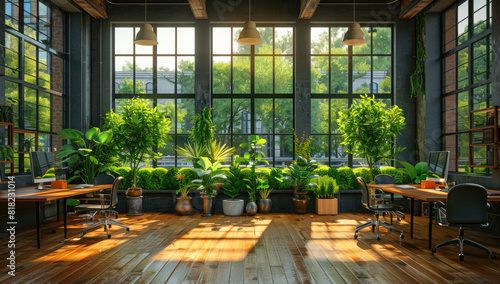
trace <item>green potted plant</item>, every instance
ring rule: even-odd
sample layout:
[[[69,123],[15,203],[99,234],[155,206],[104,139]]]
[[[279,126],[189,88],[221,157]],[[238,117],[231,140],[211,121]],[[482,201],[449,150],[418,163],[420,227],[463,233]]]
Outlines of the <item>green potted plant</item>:
[[[261,138],[257,135],[251,135],[251,143],[244,143],[240,144],[240,147],[249,149],[244,153],[244,157],[235,156],[236,161],[240,162],[246,165],[251,171],[249,178],[244,180],[248,183],[246,185],[250,200],[246,206],[246,213],[252,216],[256,214],[258,208],[256,203],[257,181],[258,175],[256,172],[256,167],[259,162],[269,165],[268,161],[264,160],[265,156],[263,149],[267,140]]]
[[[370,169],[370,182],[373,182],[373,174],[372,169],[374,164],[384,159],[390,159],[404,150],[403,146],[396,148],[394,141],[396,137],[405,126],[405,119],[400,108],[395,105],[388,109],[384,103],[376,100],[374,96],[372,97],[366,95],[361,97],[361,100],[357,100],[349,109],[343,110],[339,113],[339,117],[337,121],[339,125],[338,132],[342,133],[343,140],[342,144],[347,146],[347,152],[358,156],[365,159]]]
[[[322,176],[318,178],[314,178],[310,181],[314,184],[310,188],[316,195],[316,212],[318,215],[333,214],[338,214],[338,201],[335,197],[339,190],[339,186],[337,185],[336,180],[331,177],[327,176]]]
[[[190,215],[192,211],[192,206],[191,202],[192,198],[188,195],[190,191],[192,188],[192,186],[188,185],[187,180],[185,174],[181,173],[177,173],[175,176],[175,180],[176,180],[179,186],[179,189],[177,189],[176,193],[180,195],[180,196],[176,198],[177,202],[176,201],[175,209],[178,214],[182,216]]]
[[[145,164],[150,159],[157,160],[161,155],[157,150],[166,146],[167,135],[171,127],[171,121],[155,107],[150,107],[150,101],[146,99],[134,98],[125,102],[121,107],[121,113],[116,113],[112,110],[106,114],[105,123],[106,128],[112,130],[114,137],[112,144],[117,150],[118,156],[124,163],[128,163],[132,171],[132,186],[127,191],[127,208],[129,215],[138,215],[142,214],[142,189],[137,187],[137,171],[140,166]]]
[[[202,216],[207,217],[212,216],[213,212],[215,208],[215,197],[217,193],[218,187],[223,184],[217,182],[221,179],[228,179],[223,173],[224,172],[220,169],[222,165],[218,162],[213,163],[206,157],[201,157],[197,164],[198,166],[193,169],[196,173],[200,179],[193,180],[192,185],[196,186],[200,190],[201,196],[203,200],[203,212]]]
[[[285,179],[290,183],[292,188],[295,192],[292,198],[292,200],[295,212],[299,214],[303,214],[307,212],[307,207],[310,201],[310,197],[307,194],[307,189],[311,186],[310,181],[313,178],[318,177],[318,175],[314,174],[314,170],[319,167],[319,163],[313,160],[309,161],[304,158],[300,156],[288,167],[289,172],[285,175]]]
[[[94,184],[94,178],[100,174],[109,171],[111,167],[116,161],[116,157],[109,157],[106,153],[105,148],[109,146],[113,138],[112,131],[101,131],[98,127],[93,127],[84,134],[78,130],[72,129],[65,129],[61,130],[60,135],[64,138],[69,140],[73,143],[66,143],[56,157],[62,160],[57,164],[68,163],[72,172],[72,177],[68,178],[68,183],[79,178],[82,183],[89,184]]]
[[[227,199],[223,200],[223,209],[224,215],[229,216],[241,216],[243,212],[244,208],[244,199],[236,199],[246,188],[246,184],[243,176],[239,167],[239,162],[234,161],[230,167],[227,175],[227,179],[223,187],[223,193],[229,196],[232,199]]]
[[[276,187],[279,183],[283,182],[283,175],[281,170],[273,168],[270,173],[269,177],[267,178],[262,177],[257,179],[257,190],[261,197],[258,202],[259,210],[260,213],[266,214],[270,213],[272,206],[272,201],[269,197],[269,195],[274,188],[270,185],[274,184]]]

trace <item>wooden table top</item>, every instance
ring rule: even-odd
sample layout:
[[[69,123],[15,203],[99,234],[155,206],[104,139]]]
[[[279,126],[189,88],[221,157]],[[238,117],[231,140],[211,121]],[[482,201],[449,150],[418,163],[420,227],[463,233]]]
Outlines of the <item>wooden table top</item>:
[[[15,188],[15,202],[41,202],[55,200],[74,196],[81,195],[93,192],[111,188],[112,184],[106,185],[96,185],[91,187],[79,189],[73,189],[69,187],[76,186],[76,184],[72,185],[68,185],[68,188],[62,189],[45,189],[39,190],[35,188],[35,186],[19,188]],[[9,190],[0,190],[0,202],[4,202],[8,201],[9,195]]]
[[[375,188],[380,189],[386,192],[403,195],[404,196],[421,200],[426,201],[446,201],[447,197],[448,191],[431,189],[422,189],[420,184],[412,184],[416,188],[410,189],[404,189],[396,187],[398,185],[392,184],[368,184],[367,186],[370,188]],[[488,201],[500,201],[500,195],[488,195]],[[492,190],[487,189],[488,193],[500,193],[500,191]]]

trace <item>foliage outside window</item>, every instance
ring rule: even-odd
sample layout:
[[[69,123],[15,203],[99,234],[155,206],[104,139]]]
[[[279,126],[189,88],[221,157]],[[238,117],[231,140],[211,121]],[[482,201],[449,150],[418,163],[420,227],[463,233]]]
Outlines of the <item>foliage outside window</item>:
[[[20,131],[29,130],[39,132],[39,142],[38,146],[40,151],[59,151],[62,147],[62,141],[58,134],[63,126],[63,119],[64,77],[63,66],[65,55],[63,41],[65,16],[62,11],[48,2],[35,0],[21,3],[14,0],[5,0],[5,7],[5,88],[5,94],[6,98],[16,102],[14,106],[14,127]],[[16,172],[26,172],[30,170],[29,155],[24,153],[15,153],[15,164]],[[17,152],[20,145],[28,140],[32,146],[31,150],[35,149],[34,143],[35,133],[16,133],[14,137],[14,148]],[[28,152],[29,148],[22,151]]]
[[[153,25],[159,42],[158,46],[141,46],[133,43],[135,35],[139,30],[139,26],[114,26],[114,82],[113,87],[115,108],[115,112],[121,112],[122,106],[129,100],[134,97],[149,99],[152,107],[156,106],[168,118],[172,120],[172,126],[168,137],[167,146],[159,150],[162,155],[156,163],[158,167],[170,168],[174,166],[183,167],[192,166],[192,164],[184,161],[184,157],[177,156],[174,150],[176,146],[186,144],[194,113],[194,97],[195,87],[194,68],[195,64],[194,49],[194,28],[186,26],[169,26]]]
[[[442,45],[442,74],[443,136],[443,149],[451,152],[449,172],[471,172],[468,166],[469,148],[469,111],[491,107],[491,78],[490,80],[492,62],[491,41],[491,18],[492,0],[467,0],[457,2],[444,11],[442,17],[443,24]],[[486,163],[486,147],[474,147],[474,164]],[[476,168],[473,172],[482,174],[491,173],[488,169]]]
[[[294,27],[282,26],[266,26],[258,27],[263,43],[253,46],[238,45],[237,40],[242,27],[227,27],[214,26],[212,30],[212,104],[214,111],[213,121],[216,128],[217,138],[236,148],[236,154],[242,156],[245,151],[238,146],[243,143],[250,143],[251,136],[256,134],[268,141],[264,150],[266,158],[270,165],[277,166],[285,166],[293,160],[293,133],[294,55]]]
[[[355,156],[351,160],[343,144],[342,135],[338,130],[338,124],[339,112],[348,108],[362,95],[367,94],[374,95],[376,99],[382,101],[390,107],[393,96],[393,26],[364,25],[362,29],[367,40],[365,45],[350,47],[342,44],[343,36],[347,30],[347,26],[316,26],[311,28],[311,113],[312,153],[313,159],[333,167],[349,166],[353,167],[366,166],[364,159]]]

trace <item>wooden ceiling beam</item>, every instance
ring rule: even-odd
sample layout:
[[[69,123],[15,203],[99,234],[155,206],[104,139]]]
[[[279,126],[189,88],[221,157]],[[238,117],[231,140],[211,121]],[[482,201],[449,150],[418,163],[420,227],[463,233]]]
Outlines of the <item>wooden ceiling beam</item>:
[[[320,0],[301,0],[301,7],[299,17],[299,19],[311,19],[315,12],[320,2]]]
[[[418,13],[431,3],[434,1],[432,0],[403,0],[401,5],[401,9],[399,17],[401,19],[410,19],[417,15]]]
[[[73,1],[93,17],[97,19],[107,19],[108,17],[106,11],[106,5],[105,0],[75,0]]]
[[[207,19],[208,17],[207,11],[206,8],[206,0],[188,0],[190,6],[193,14],[196,19]]]

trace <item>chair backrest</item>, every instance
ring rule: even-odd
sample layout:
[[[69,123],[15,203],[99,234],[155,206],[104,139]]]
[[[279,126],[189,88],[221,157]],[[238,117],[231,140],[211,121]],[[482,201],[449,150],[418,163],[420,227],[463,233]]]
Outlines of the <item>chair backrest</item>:
[[[115,206],[118,202],[118,194],[117,196],[118,190],[123,180],[123,177],[119,176],[114,180],[111,191],[111,207]]]
[[[112,176],[107,174],[102,174],[104,175],[100,175],[94,178],[94,184],[96,185],[113,184],[115,180],[115,177]]]
[[[446,207],[446,218],[449,224],[485,224],[488,222],[487,203],[487,192],[486,188],[477,184],[465,183],[463,184],[459,184],[451,188],[448,193]]]
[[[361,186],[362,196],[362,203],[367,209],[372,210],[371,203],[372,203],[370,199],[371,199],[367,185],[363,178],[359,177],[356,178]]]
[[[375,184],[394,184],[394,179],[391,175],[385,174],[380,174],[375,177]]]

